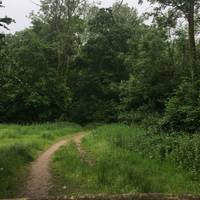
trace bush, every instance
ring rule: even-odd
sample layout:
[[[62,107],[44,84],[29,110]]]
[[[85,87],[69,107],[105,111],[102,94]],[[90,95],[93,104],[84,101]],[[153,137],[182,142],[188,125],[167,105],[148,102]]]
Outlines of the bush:
[[[55,75],[55,70],[49,70],[45,75],[41,74],[36,74],[37,78],[33,82],[33,75],[29,72],[22,72],[26,75],[22,81],[23,82],[16,81],[14,77],[6,79],[0,86],[0,91],[3,95],[0,100],[0,122],[18,122],[25,123],[53,121],[61,119],[62,120],[68,118],[68,112],[71,101],[71,93],[68,87],[58,79]]]
[[[166,105],[166,109],[164,118],[161,121],[161,128],[167,131],[181,131],[193,133],[199,131],[200,129],[200,82],[196,82],[195,84],[188,82],[184,81],[179,87],[175,94],[172,98],[170,98]]]

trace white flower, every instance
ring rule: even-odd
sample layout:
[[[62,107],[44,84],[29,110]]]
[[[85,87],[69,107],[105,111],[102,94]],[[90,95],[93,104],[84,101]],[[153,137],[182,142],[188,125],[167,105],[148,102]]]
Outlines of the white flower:
[[[66,190],[67,188],[67,186],[63,186],[63,189]]]

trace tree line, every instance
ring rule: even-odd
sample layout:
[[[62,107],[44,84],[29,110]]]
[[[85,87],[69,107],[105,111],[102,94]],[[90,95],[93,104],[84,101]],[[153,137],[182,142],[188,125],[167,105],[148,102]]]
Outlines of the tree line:
[[[0,123],[29,123],[62,120],[66,120],[81,123],[97,122],[108,123],[112,122],[137,123],[142,123],[148,126],[155,125],[160,129],[170,131],[184,131],[193,133],[199,130],[200,118],[200,91],[199,62],[200,44],[198,38],[200,4],[198,0],[148,0],[155,8],[143,16],[139,16],[136,9],[117,2],[111,8],[100,8],[89,3],[85,0],[41,0],[40,12],[31,15],[32,26],[13,35],[1,35],[0,44]],[[7,18],[0,18],[0,26],[6,28],[14,20]],[[152,23],[145,23],[146,16],[152,19]]]

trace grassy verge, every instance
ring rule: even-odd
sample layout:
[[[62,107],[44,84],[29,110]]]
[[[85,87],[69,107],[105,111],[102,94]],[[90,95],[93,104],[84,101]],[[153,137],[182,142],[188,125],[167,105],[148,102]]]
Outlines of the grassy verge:
[[[57,178],[54,193],[65,195],[73,195],[101,193],[113,194],[120,193],[138,192],[153,193],[166,193],[183,194],[187,193],[200,194],[200,183],[187,168],[180,164],[181,167],[177,167],[176,163],[175,154],[179,155],[176,147],[175,150],[171,150],[171,155],[167,155],[167,152],[162,158],[163,150],[169,148],[168,142],[161,138],[164,136],[147,135],[143,129],[121,125],[106,125],[96,129],[92,134],[84,140],[83,145],[88,154],[91,159],[95,158],[96,162],[94,166],[90,166],[82,160],[74,145],[62,148],[56,155],[54,159],[54,173]],[[187,137],[183,135],[181,140],[178,136],[176,140],[184,141],[184,147],[187,140],[188,144],[190,144],[190,140],[185,138]],[[158,146],[162,146],[162,152]]]
[[[26,173],[26,167],[28,163],[34,160],[38,153],[60,138],[68,134],[82,130],[81,127],[75,124],[69,123],[56,123],[52,124],[48,123],[49,124],[33,125],[29,126],[11,125],[0,125],[0,198],[8,198],[15,197],[16,194],[22,186],[23,179]]]

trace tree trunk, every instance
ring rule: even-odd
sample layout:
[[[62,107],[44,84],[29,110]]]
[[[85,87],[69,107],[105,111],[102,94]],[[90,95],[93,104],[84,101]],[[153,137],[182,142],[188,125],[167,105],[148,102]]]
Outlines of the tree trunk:
[[[195,30],[194,13],[194,0],[190,0],[189,4],[189,8],[187,16],[189,33],[189,48],[190,60],[191,72],[191,76],[193,80],[194,78],[195,73],[196,57],[196,49],[195,34]]]

